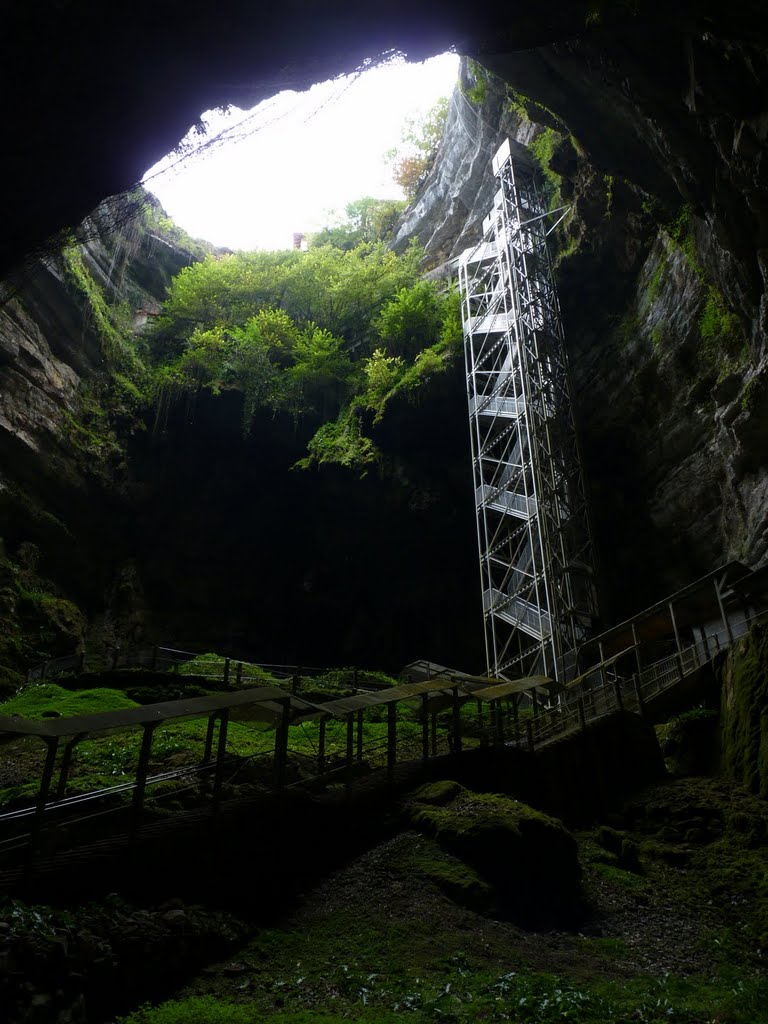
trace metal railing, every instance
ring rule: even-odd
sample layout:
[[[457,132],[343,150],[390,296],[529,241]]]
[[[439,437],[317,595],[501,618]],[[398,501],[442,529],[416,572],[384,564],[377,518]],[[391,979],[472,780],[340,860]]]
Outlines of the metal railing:
[[[768,612],[760,613],[729,624],[720,630],[684,647],[629,676],[620,674],[614,669],[598,668],[584,679],[579,687],[561,697],[559,702],[539,710],[532,720],[528,737],[529,745],[539,748],[564,737],[610,714],[623,710],[642,714],[644,705],[692,675],[747,632],[748,628],[757,621],[768,617]]]
[[[155,671],[177,671],[184,664],[201,657],[201,652],[193,652],[157,645],[143,645],[124,649],[116,648],[107,656],[91,663],[85,652],[47,660],[31,667],[26,674],[26,682],[42,681],[90,670],[115,670],[123,668],[143,668]],[[226,682],[263,678],[265,674],[278,679],[286,679],[295,676],[312,676],[327,670],[321,667],[256,663],[223,656],[202,660],[194,675],[208,679]]]

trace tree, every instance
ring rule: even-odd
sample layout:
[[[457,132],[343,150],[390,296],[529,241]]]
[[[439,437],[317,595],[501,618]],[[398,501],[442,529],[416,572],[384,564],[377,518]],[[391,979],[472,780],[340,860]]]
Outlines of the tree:
[[[310,237],[310,245],[315,246],[328,245],[345,250],[350,250],[363,243],[380,241],[385,242],[391,238],[395,226],[406,204],[401,200],[384,200],[366,196],[347,204],[344,217],[335,225],[327,226]]]
[[[385,159],[392,163],[393,177],[403,190],[409,201],[413,199],[428,170],[431,166],[444,133],[448,112],[448,98],[442,97],[423,116],[406,119],[401,135],[401,147],[392,149],[385,155]]]
[[[158,326],[147,338],[153,361],[157,400],[166,403],[182,392],[206,388],[215,394],[227,389],[243,392],[243,426],[248,433],[260,407],[299,416],[312,412],[324,420],[302,464],[333,461],[363,469],[378,458],[378,449],[364,431],[381,418],[388,402],[397,395],[411,397],[432,374],[442,371],[457,350],[461,333],[456,296],[418,277],[422,251],[415,245],[399,256],[380,241],[368,241],[346,250],[328,245],[310,248],[307,252],[238,253],[219,259],[212,258],[185,269],[172,281]],[[347,207],[360,232],[377,232],[377,219],[385,213],[382,202],[367,197]]]

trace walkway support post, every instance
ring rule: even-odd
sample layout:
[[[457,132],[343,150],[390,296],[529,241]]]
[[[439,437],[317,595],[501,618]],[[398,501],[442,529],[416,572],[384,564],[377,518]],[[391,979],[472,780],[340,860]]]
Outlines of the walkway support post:
[[[715,578],[714,582],[714,586],[721,617],[723,621],[726,633],[730,644],[733,644],[734,639],[729,619],[725,607],[723,599],[721,586],[719,581]]]
[[[326,736],[327,716],[321,715],[319,723],[318,750],[317,753],[317,767],[318,775],[322,776],[325,771],[325,754]]]
[[[640,651],[640,646],[635,623],[633,622],[631,627],[634,647],[637,670],[638,675],[642,672],[643,666]]]
[[[352,780],[352,769],[354,753],[354,713],[349,712],[346,717],[346,745],[344,782],[345,788],[345,796],[347,799],[351,796]]]
[[[208,764],[211,758],[217,715],[215,711],[208,719],[202,764]]]
[[[459,755],[462,751],[461,720],[461,707],[459,697],[459,690],[458,686],[453,686],[452,691],[453,700],[452,707],[452,720],[453,752]]]
[[[42,830],[43,819],[53,777],[59,741],[58,737],[43,737],[46,747],[46,756],[36,802],[35,812],[30,830],[30,835],[28,853],[30,858],[34,858],[37,851]]]
[[[276,727],[274,765],[275,776],[274,780],[275,790],[279,792],[284,787],[285,783],[287,764],[291,706],[289,697],[280,700],[282,711]]]
[[[156,725],[151,723],[144,725],[142,739],[136,773],[136,782],[133,795],[132,806],[132,818],[129,839],[132,843],[137,834],[143,809],[144,798],[153,738]]]
[[[230,658],[226,657],[224,662],[223,675],[223,684],[225,687],[229,685],[230,663]]]
[[[579,696],[578,701],[578,710],[580,726],[583,732],[586,728],[586,719],[584,702],[584,698],[581,696]]]
[[[639,712],[641,717],[645,718],[645,704],[643,696],[639,674],[635,673],[632,678],[635,693],[638,704]]]
[[[86,737],[88,733],[78,733],[69,740],[65,746],[60,766],[59,777],[56,792],[56,800],[62,800],[66,793],[66,787],[71,766],[74,751],[74,747]]]
[[[424,693],[421,698],[422,708],[422,762],[425,763],[429,760],[429,743],[430,739],[429,730],[429,725],[428,694]]]
[[[225,709],[220,712],[217,743],[212,802],[212,811],[215,815],[219,810],[225,758],[229,716],[229,710]]]
[[[682,654],[682,649],[680,637],[675,615],[673,603],[670,601],[668,604],[669,611],[674,633],[676,646],[678,655]]]
[[[431,753],[433,757],[437,756],[438,751],[437,732],[437,711],[433,710],[431,713]]]
[[[396,760],[397,726],[397,711],[396,702],[392,702],[387,705],[387,778],[390,782],[393,779]]]
[[[624,710],[623,696],[621,692],[621,684],[617,676],[613,681],[613,685],[617,706],[620,711]]]
[[[346,721],[346,763],[348,768],[351,768],[354,758],[354,715],[351,711],[347,716]]]
[[[356,758],[358,763],[362,762],[363,758],[363,719],[364,713],[361,708],[357,713],[357,734],[356,739],[357,743],[356,752]]]

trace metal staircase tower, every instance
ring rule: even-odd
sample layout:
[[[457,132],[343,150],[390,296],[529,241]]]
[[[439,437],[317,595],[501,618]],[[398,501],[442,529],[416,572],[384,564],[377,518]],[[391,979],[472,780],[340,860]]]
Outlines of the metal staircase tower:
[[[493,169],[498,185],[492,209],[484,222],[484,239],[459,257],[467,385],[488,671],[491,676],[509,678],[543,673],[564,682],[577,674],[578,649],[592,630],[597,614],[591,533],[571,401],[559,306],[554,286],[547,237],[554,225],[532,170],[513,162],[508,139],[494,156]]]

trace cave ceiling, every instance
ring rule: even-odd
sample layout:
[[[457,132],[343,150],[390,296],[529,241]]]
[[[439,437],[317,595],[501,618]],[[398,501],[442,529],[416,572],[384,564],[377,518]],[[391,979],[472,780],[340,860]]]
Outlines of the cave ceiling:
[[[317,4],[307,0],[285,0],[278,4],[225,0],[214,3],[138,0],[130,5],[103,5],[84,0],[48,0],[14,5],[5,11],[0,51],[4,104],[6,204],[0,258],[4,271],[58,230],[77,224],[100,199],[132,186],[147,168],[172,149],[206,109],[230,103],[248,107],[284,88],[301,88],[361,66],[367,60],[396,49],[416,61],[451,48],[481,56],[528,50],[577,37],[589,22],[589,12],[600,8],[601,31],[643,30],[664,20],[678,28],[711,17],[706,3],[676,4],[673,11],[641,15],[642,4],[596,3],[550,0],[545,4],[510,0],[502,6],[419,0],[393,0],[385,5],[363,5],[347,0]]]

